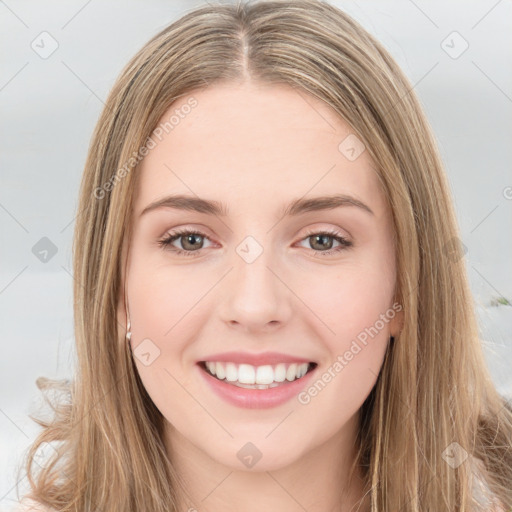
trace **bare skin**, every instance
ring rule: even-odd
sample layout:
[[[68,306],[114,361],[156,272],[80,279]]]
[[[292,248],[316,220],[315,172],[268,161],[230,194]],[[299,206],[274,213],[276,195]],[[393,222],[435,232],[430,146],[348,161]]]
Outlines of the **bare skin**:
[[[375,173],[376,166],[366,151],[352,161],[338,145],[354,131],[318,99],[284,85],[237,84],[225,83],[194,91],[177,101],[162,118],[163,123],[193,95],[198,104],[152,148],[142,163],[134,209],[134,228],[126,281],[134,353],[144,340],[155,358],[148,366],[135,357],[140,377],[152,400],[167,420],[165,442],[171,460],[188,485],[188,498],[183,497],[180,510],[218,511],[345,512],[355,510],[362,497],[362,481],[358,472],[349,484],[349,470],[354,459],[359,409],[376,382],[391,335],[398,335],[403,313],[393,310],[396,275],[391,214]],[[237,407],[214,394],[205,382],[197,363],[212,354],[231,350],[255,353],[275,351],[316,361],[317,380],[330,371],[331,379],[307,404],[295,398],[277,407],[256,410]],[[165,207],[141,213],[147,206],[170,194],[185,194],[222,202],[230,209],[226,217]],[[292,200],[344,193],[364,203],[373,213],[352,205],[282,217],[282,211]],[[235,249],[250,235],[264,249],[250,265]],[[249,469],[236,455],[250,441],[263,456]],[[157,243],[181,227],[196,232],[195,240],[183,235],[164,247]],[[365,329],[379,324],[378,332],[355,352],[353,342]],[[353,243],[347,248],[330,236],[322,242],[310,233],[332,231]],[[332,369],[339,356],[345,360],[341,371]],[[194,254],[186,257],[173,251],[182,249]],[[367,497],[358,510],[370,510]],[[124,309],[120,305],[119,316],[124,321]],[[376,323],[385,313],[388,321]]]

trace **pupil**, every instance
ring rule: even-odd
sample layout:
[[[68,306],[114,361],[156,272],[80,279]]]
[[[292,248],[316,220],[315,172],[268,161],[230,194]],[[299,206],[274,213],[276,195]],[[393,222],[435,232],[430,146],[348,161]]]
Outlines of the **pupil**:
[[[189,242],[192,246],[192,248],[194,248],[193,245],[194,245],[193,243],[194,239],[198,238],[202,238],[199,236],[195,235],[191,234],[193,235],[186,235],[185,237],[187,245]],[[192,239],[192,243],[191,241]]]
[[[323,241],[324,249],[325,247],[325,239],[328,239],[332,237],[329,235],[316,235],[313,237],[315,240],[315,244],[316,242],[316,240],[321,240]],[[329,243],[327,248],[330,248],[332,245],[332,241],[330,245]]]

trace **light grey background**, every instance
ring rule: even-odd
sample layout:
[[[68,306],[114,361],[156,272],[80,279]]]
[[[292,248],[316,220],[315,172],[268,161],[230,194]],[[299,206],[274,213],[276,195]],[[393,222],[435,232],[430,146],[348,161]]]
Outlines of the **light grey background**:
[[[0,154],[1,164],[0,215],[1,234],[0,305],[1,368],[0,375],[0,508],[8,511],[16,500],[14,470],[39,429],[28,417],[41,402],[34,380],[39,376],[70,378],[73,370],[73,347],[71,246],[79,183],[91,134],[108,92],[122,67],[147,40],[179,16],[204,2],[170,1],[30,1],[0,0],[1,73],[0,78]],[[467,268],[479,316],[483,342],[496,385],[501,393],[512,394],[512,306],[490,306],[493,299],[502,296],[512,301],[512,171],[512,2],[504,0],[458,1],[365,0],[360,2],[332,1],[359,21],[387,47],[414,85],[436,135],[452,189],[466,252]],[[58,252],[44,264],[31,250],[42,237],[50,238]],[[53,38],[59,47],[45,59],[39,55],[50,50]]]

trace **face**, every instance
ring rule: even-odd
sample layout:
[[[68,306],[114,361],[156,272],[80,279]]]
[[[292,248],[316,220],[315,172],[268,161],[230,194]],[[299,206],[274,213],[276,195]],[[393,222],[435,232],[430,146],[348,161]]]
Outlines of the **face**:
[[[192,92],[170,107],[152,137],[153,143],[139,170],[128,270],[125,280],[131,322],[133,358],[148,394],[167,421],[169,439],[186,439],[194,449],[227,466],[250,470],[247,457],[263,455],[254,467],[263,472],[287,465],[328,442],[353,433],[354,418],[377,380],[390,335],[396,334],[400,313],[393,306],[396,277],[391,214],[380,187],[373,161],[345,122],[318,99],[285,85],[221,84]],[[163,200],[177,195],[210,201],[226,211],[213,211],[211,206],[194,209],[192,202]],[[234,385],[231,380],[250,382],[256,376],[261,383],[267,378],[279,385],[266,389],[248,389]],[[338,206],[309,200],[335,196],[345,196]],[[306,361],[308,373],[299,378],[291,365]],[[203,361],[231,364],[209,366],[219,372],[217,378],[207,374]]]

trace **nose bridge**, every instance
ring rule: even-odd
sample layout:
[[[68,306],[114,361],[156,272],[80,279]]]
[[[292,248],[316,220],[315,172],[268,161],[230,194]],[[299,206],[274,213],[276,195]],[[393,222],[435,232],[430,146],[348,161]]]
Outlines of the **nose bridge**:
[[[254,291],[256,296],[262,293],[273,295],[275,286],[275,274],[269,269],[275,266],[276,259],[272,257],[272,248],[262,248],[259,250],[255,247],[254,242],[243,242],[237,249],[237,255],[234,259],[234,281],[235,289],[239,290],[245,296],[247,292]]]
[[[252,236],[248,236],[236,247],[232,262],[234,267],[223,291],[224,298],[222,311],[223,321],[242,324],[250,328],[263,327],[269,323],[284,322],[288,309],[287,287],[279,279],[278,261],[272,248],[265,246]],[[271,237],[265,237],[265,243],[269,245]]]

